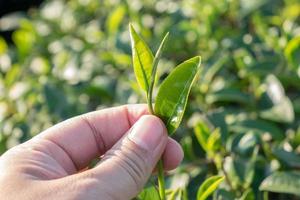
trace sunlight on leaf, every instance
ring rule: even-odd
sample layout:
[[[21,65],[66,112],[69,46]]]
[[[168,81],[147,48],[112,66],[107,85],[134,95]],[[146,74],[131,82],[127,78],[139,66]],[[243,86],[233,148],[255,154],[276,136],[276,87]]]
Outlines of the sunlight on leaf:
[[[194,81],[195,81],[200,70],[201,58],[199,55],[186,61],[176,67],[162,83],[160,87],[156,98],[155,107],[155,113],[165,122],[168,132],[170,135],[175,132],[179,125],[182,119],[186,106],[189,94]]]
[[[146,91],[146,94],[148,92],[151,78],[152,71],[153,55],[151,51],[147,45],[144,41],[136,32],[131,24],[130,23],[129,27],[131,39],[132,53],[134,71],[137,81],[141,88]]]

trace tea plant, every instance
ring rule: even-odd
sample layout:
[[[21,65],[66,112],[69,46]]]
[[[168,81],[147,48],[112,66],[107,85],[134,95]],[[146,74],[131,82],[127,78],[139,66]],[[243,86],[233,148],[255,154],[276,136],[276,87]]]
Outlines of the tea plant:
[[[132,53],[133,66],[136,78],[139,85],[144,91],[146,95],[149,112],[154,115],[160,117],[165,124],[169,135],[173,134],[180,124],[187,104],[189,94],[193,84],[197,78],[200,72],[201,57],[197,56],[187,60],[182,63],[175,68],[160,85],[155,101],[154,108],[153,107],[153,91],[157,75],[157,67],[164,48],[169,36],[169,32],[165,35],[154,57],[150,49],[140,36],[136,32],[132,25],[130,23],[129,27],[131,39]],[[158,179],[159,195],[161,200],[165,200],[166,198],[164,178],[163,163],[161,159],[158,164]],[[203,188],[201,188],[197,198],[200,199],[205,199],[208,195],[208,193],[201,196]],[[207,187],[215,181],[206,182]],[[223,178],[216,177],[220,182]],[[218,182],[214,184],[217,186]],[[215,187],[210,190],[216,189]]]

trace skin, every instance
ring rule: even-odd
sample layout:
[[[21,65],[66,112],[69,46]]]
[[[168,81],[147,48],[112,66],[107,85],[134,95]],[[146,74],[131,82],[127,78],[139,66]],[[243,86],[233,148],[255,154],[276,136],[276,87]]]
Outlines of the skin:
[[[9,150],[0,157],[0,192],[2,200],[14,200],[18,199],[27,200],[47,199],[84,200],[100,199],[107,200],[128,200],[133,198],[141,191],[162,155],[166,171],[176,168],[183,158],[183,153],[179,144],[168,136],[165,126],[159,118],[148,114],[147,105],[126,105],[93,112],[72,118],[56,125],[46,130],[30,140]],[[88,166],[91,161],[100,156],[102,160],[93,168],[89,169]]]

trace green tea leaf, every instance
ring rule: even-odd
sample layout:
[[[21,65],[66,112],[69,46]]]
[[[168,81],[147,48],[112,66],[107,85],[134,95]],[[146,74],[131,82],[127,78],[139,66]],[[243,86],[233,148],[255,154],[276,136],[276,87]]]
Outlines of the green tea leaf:
[[[282,193],[288,193],[300,196],[300,189],[299,191],[300,185],[300,173],[295,171],[283,171],[281,172],[276,172],[267,177],[261,184],[259,189],[265,191],[275,192]]]
[[[221,142],[221,137],[220,130],[221,129],[217,128],[213,131],[212,132],[208,138],[207,143],[207,151],[211,152],[215,153],[214,152],[220,148]]]
[[[148,93],[151,77],[152,72],[153,56],[152,52],[144,41],[136,32],[131,24],[129,26],[131,40],[132,52],[133,66],[135,75],[138,83],[143,90],[147,93]]]
[[[216,190],[221,182],[225,179],[224,178],[223,176],[213,176],[205,180],[199,188],[197,194],[197,200],[204,200]]]
[[[274,148],[272,151],[273,154],[281,161],[287,165],[291,167],[298,168],[296,169],[300,168],[300,156],[293,152],[289,152],[279,148]]]
[[[192,85],[196,78],[199,73],[200,66],[201,62],[201,57],[197,56],[186,61],[181,64],[174,69],[170,74],[162,83],[160,87],[156,98],[155,107],[155,114],[159,116],[165,123],[169,134],[172,134],[178,127],[182,119],[186,106],[188,98]]]
[[[162,52],[164,49],[169,36],[169,32],[167,32],[160,44],[160,45],[156,53],[153,61],[152,70],[152,78],[151,83],[153,83],[154,85],[156,75],[157,67],[160,57],[161,59]]]
[[[207,141],[209,137],[210,133],[210,130],[209,129],[204,122],[199,122],[194,128],[195,135],[199,143],[206,152],[207,150]]]
[[[230,89],[222,89],[218,91],[214,92],[211,93],[206,96],[206,100],[208,104],[212,104],[218,102],[234,102],[249,105],[250,103],[251,105],[253,100],[252,97],[248,94],[244,93],[236,89],[228,88]]]
[[[154,186],[150,186],[152,187],[145,188],[139,195],[138,198],[142,200],[160,200],[160,198],[159,194],[157,190]]]
[[[119,5],[115,10],[114,9],[108,17],[107,21],[106,22],[106,27],[108,30],[109,34],[113,34],[117,32],[120,25],[124,17],[126,10],[124,6],[123,5]]]

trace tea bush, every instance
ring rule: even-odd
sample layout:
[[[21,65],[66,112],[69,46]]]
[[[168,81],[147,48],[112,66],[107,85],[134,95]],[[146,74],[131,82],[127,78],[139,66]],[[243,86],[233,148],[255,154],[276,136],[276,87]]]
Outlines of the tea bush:
[[[167,187],[175,191],[178,199],[195,199],[199,187],[208,176],[221,175],[226,177],[210,199],[242,200],[261,199],[299,199],[300,191],[300,99],[300,0],[201,0],[172,1],[168,0],[133,0],[129,1],[121,0],[65,0],[46,1],[39,9],[30,10],[26,15],[15,14],[0,19],[2,29],[5,20],[14,19],[18,27],[12,36],[13,45],[0,37],[0,152],[27,140],[41,131],[67,118],[100,108],[128,103],[147,102],[135,81],[132,66],[130,42],[128,24],[132,22],[152,50],[156,49],[166,32],[170,31],[170,38],[158,67],[159,81],[163,80],[175,66],[190,57],[202,55],[202,69],[198,80],[193,87],[182,124],[175,134],[176,139],[182,144],[185,152],[185,159],[181,166],[167,177]]]

